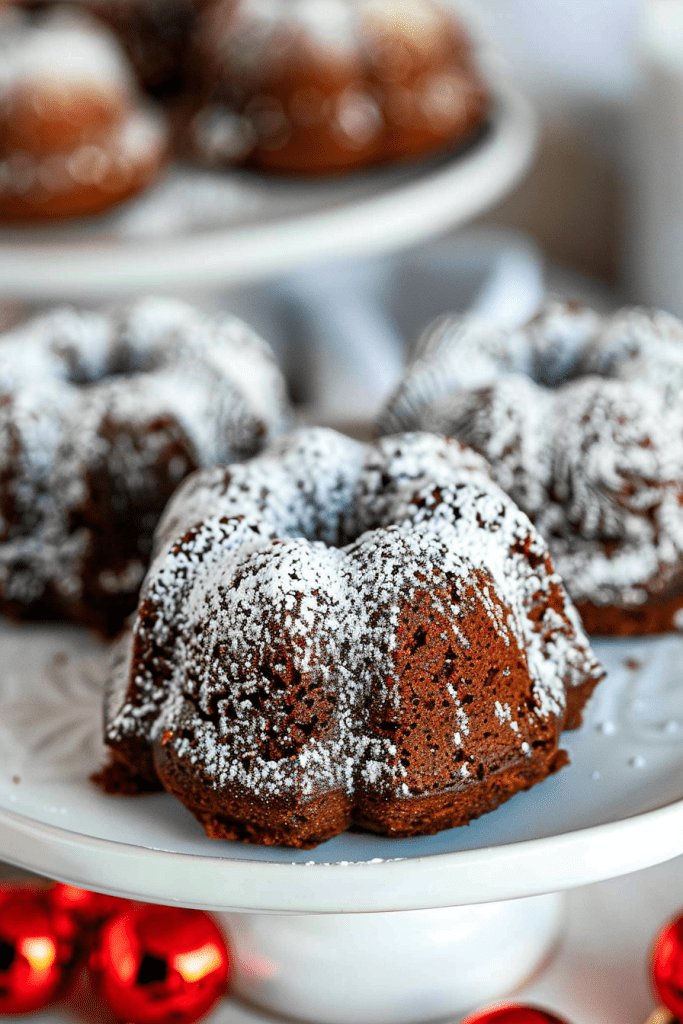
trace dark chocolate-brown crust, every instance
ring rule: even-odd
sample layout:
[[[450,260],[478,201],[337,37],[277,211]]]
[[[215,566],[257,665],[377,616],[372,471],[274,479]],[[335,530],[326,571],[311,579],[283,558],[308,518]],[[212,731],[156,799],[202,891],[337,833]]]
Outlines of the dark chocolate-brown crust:
[[[163,737],[154,749],[154,764],[162,786],[185,805],[202,825],[209,838],[228,839],[266,845],[281,845],[304,849],[309,849],[345,830],[353,819],[351,802],[344,790],[326,791],[303,801],[298,796],[290,800],[259,800],[247,791],[223,791],[220,795],[197,776],[188,760],[178,758]]]
[[[85,494],[83,502],[72,510],[69,525],[72,532],[85,527],[89,537],[89,545],[82,564],[83,591],[80,610],[70,610],[82,622],[98,625],[104,635],[115,636],[128,614],[134,610],[137,602],[137,593],[134,589],[118,594],[107,589],[107,578],[115,578],[136,561],[147,566],[151,554],[154,528],[178,482],[169,469],[177,463],[184,465],[186,474],[197,468],[196,454],[189,439],[176,420],[170,416],[155,416],[148,422],[132,424],[118,421],[105,415],[98,432],[104,442],[106,455],[85,472]],[[126,448],[141,453],[150,448],[150,457],[141,462],[138,480],[127,479],[117,464],[117,453]],[[148,445],[149,439],[154,436],[160,440],[158,445]],[[112,494],[118,495],[118,501],[112,501]]]
[[[187,771],[187,766],[158,754],[156,764],[163,777],[163,788],[182,801],[202,825],[209,838],[310,849],[352,827],[394,838],[432,835],[446,829],[462,826],[495,809],[521,791],[528,790],[568,763],[566,751],[557,748],[551,755],[529,767],[517,765],[509,769],[494,772],[483,782],[471,787],[466,795],[458,788],[408,799],[368,796],[364,803],[364,813],[354,808],[345,793],[324,794],[303,803],[263,803],[246,794],[242,799],[234,796],[221,800],[219,810],[208,789],[197,784]]]
[[[132,771],[129,766],[113,756],[110,761],[101,769],[90,776],[90,781],[109,795],[134,796],[162,790],[161,785],[156,777],[150,778],[146,775],[139,772]]]
[[[105,734],[114,756],[151,779],[155,772],[165,789],[182,801],[212,837],[308,848],[352,826],[391,836],[421,835],[464,824],[545,778],[568,760],[558,746],[561,730],[579,726],[583,708],[601,674],[543,544],[527,519],[488,478],[486,464],[471,452],[431,435],[401,435],[381,442],[379,451],[321,429],[296,433],[252,463],[195,475],[173,501],[159,532],[157,559],[150,572],[134,627],[120,645],[106,701]]]
[[[249,791],[215,789],[199,776],[191,758],[178,757],[172,746],[172,733],[166,734],[154,745],[154,766],[164,788],[182,801],[201,823],[210,837],[308,849],[354,825],[385,836],[402,837],[435,834],[441,830],[464,825],[499,806],[518,792],[530,788],[569,762],[565,751],[557,748],[561,730],[580,726],[582,710],[597,682],[593,679],[571,690],[563,718],[549,717],[540,724],[533,713],[535,703],[524,658],[520,657],[510,679],[503,680],[497,665],[505,664],[510,655],[484,612],[469,614],[466,628],[470,645],[466,652],[458,650],[458,663],[449,662],[456,642],[448,623],[440,616],[420,614],[419,606],[406,606],[401,617],[401,630],[405,639],[395,659],[403,693],[399,713],[380,701],[372,702],[367,728],[393,737],[399,754],[410,761],[412,796],[403,799],[387,789],[379,792],[371,787],[360,787],[352,801],[343,790],[322,793],[309,799],[257,799]],[[449,669],[455,678],[468,674],[468,693],[464,695],[469,715],[469,741],[477,750],[480,758],[466,782],[457,776],[460,763],[438,753],[449,748],[457,723],[446,690]],[[513,706],[525,706],[531,755],[520,764],[516,744],[509,743],[505,726],[493,713],[494,702],[502,696]],[[425,633],[420,655],[416,658],[413,637]]]

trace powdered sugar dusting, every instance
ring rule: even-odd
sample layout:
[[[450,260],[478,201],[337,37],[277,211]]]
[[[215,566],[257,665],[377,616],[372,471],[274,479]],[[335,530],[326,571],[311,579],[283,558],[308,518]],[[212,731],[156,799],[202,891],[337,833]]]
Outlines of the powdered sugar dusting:
[[[425,332],[413,362],[383,412],[382,430],[419,426],[455,436],[490,459],[494,477],[534,521],[548,541],[555,564],[573,598],[601,604],[635,605],[678,584],[683,562],[683,408],[679,400],[683,383],[683,325],[665,313],[628,309],[609,317],[553,300],[523,329],[511,333],[469,318],[443,318]]]
[[[5,218],[59,216],[84,212],[83,201],[93,203],[98,194],[102,205],[114,203],[143,188],[158,173],[168,146],[169,129],[166,116],[159,110],[139,103],[132,70],[113,33],[74,4],[31,13],[0,8],[0,119],[5,144],[0,162],[0,197]],[[89,190],[95,190],[95,197],[88,200]]]
[[[388,36],[406,37],[413,45],[433,45],[443,40],[444,28],[451,27],[448,17],[440,6],[421,0],[289,0],[243,0],[227,26],[228,30],[221,43],[226,62],[241,74],[266,79],[280,62],[307,47],[314,49],[318,61],[328,58],[345,61],[356,73],[368,59],[368,51],[381,58]]]
[[[116,40],[104,26],[89,19],[82,11],[69,10],[65,7],[42,16],[38,21],[11,9],[0,16],[0,102],[9,90],[18,86],[34,85],[77,84],[91,89],[100,88],[103,92],[118,91],[125,96],[132,88],[132,73]]]
[[[236,786],[262,799],[296,793],[310,796],[326,791],[414,794],[393,736],[373,725],[373,713],[388,717],[401,700],[395,654],[403,610],[426,601],[462,647],[467,648],[466,609],[480,607],[509,652],[510,665],[521,657],[528,666],[538,720],[563,714],[567,688],[601,676],[576,615],[548,561],[546,549],[531,524],[489,476],[485,461],[475,453],[430,434],[409,434],[385,439],[377,447],[361,444],[325,429],[296,431],[247,464],[194,474],[171,502],[159,530],[157,553],[144,586],[131,648],[112,681],[108,698],[106,736],[113,745],[128,738],[170,744],[210,787]],[[456,678],[450,689],[458,731],[452,739],[466,768],[469,716]],[[509,730],[523,757],[524,736]],[[292,716],[291,690],[302,691]],[[505,713],[516,722],[517,708]]]
[[[466,137],[483,120],[489,102],[475,67],[469,43],[450,11],[432,0],[243,0],[236,6],[220,2],[210,11],[199,33],[199,46],[215,70],[209,105],[194,119],[188,133],[189,146],[210,166],[241,159],[286,170],[291,158],[277,153],[295,144],[301,132],[302,159],[310,171],[391,159],[406,141],[400,138],[403,128],[420,128],[440,141]],[[329,145],[343,153],[327,154]]]
[[[241,77],[256,81],[264,80],[280,62],[290,58],[293,45],[300,45],[299,36],[303,36],[315,46],[336,55],[338,59],[349,59],[357,46],[354,5],[333,0],[289,0],[285,6],[280,0],[247,0],[240,4],[227,25],[227,31],[220,41],[221,56],[229,67]]]
[[[105,473],[113,516],[125,517],[154,485],[154,469],[170,446],[178,449],[166,463],[169,477],[174,484],[196,466],[241,458],[254,453],[279,428],[285,409],[284,385],[268,348],[242,323],[227,317],[216,322],[186,304],[164,299],[144,299],[110,314],[63,309],[38,317],[0,338],[0,592],[4,598],[27,604],[39,599],[48,587],[57,588],[66,600],[80,595],[83,560],[90,543],[90,530],[77,511],[89,497],[89,475]],[[127,566],[117,578],[104,577],[105,589],[136,591],[144,568],[142,549],[135,563]],[[230,363],[232,350],[248,386],[242,389]],[[140,524],[150,534],[154,523]],[[257,404],[250,401],[255,392],[261,395]]]

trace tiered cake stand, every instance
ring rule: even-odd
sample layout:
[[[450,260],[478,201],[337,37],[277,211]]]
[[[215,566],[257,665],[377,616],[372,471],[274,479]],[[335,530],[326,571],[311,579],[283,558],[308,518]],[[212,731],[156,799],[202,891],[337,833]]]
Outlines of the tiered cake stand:
[[[535,969],[560,931],[563,890],[655,864],[683,852],[683,693],[676,690],[683,643],[678,637],[596,644],[609,673],[595,695],[582,730],[565,738],[572,766],[472,825],[432,837],[394,841],[350,832],[308,852],[209,841],[184,808],[166,794],[132,798],[104,796],[88,779],[105,758],[100,739],[101,695],[106,652],[84,632],[67,627],[5,624],[0,633],[0,858],[47,876],[120,895],[223,912],[236,957],[235,991],[266,1011],[326,1024],[421,1021],[452,1015],[506,992]],[[499,85],[496,113],[487,132],[467,151],[430,163],[306,186],[233,174],[220,179],[176,170],[157,190],[117,213],[84,226],[0,233],[0,296],[39,302],[56,298],[88,298],[140,290],[214,289],[267,280],[318,259],[384,252],[414,243],[474,218],[521,177],[533,151],[534,119],[524,99],[508,84]]]

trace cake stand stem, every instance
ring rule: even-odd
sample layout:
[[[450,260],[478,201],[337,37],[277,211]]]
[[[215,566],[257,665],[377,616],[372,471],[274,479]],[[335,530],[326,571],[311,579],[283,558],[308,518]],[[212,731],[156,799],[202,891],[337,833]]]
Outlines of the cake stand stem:
[[[471,1008],[495,1000],[522,984],[546,957],[560,934],[564,904],[563,894],[555,893],[516,900],[441,909],[386,913],[277,916],[229,913],[222,916],[233,949],[235,968],[233,987],[235,994],[269,1012],[317,1024],[405,1024],[461,1015]]]

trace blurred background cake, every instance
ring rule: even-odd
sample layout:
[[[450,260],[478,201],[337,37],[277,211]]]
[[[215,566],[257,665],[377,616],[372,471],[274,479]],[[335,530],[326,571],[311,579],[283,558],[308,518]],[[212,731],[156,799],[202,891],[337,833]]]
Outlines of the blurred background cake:
[[[164,116],[141,102],[130,67],[115,38],[102,24],[72,6],[53,7],[34,13],[9,6],[0,8],[0,220],[15,221],[66,217],[100,212],[143,190],[158,174],[167,156],[168,134]]]
[[[20,0],[3,6],[0,21],[0,160],[0,220],[13,221],[75,216],[100,212],[143,190],[157,177],[170,147],[179,158],[215,168],[241,164],[260,170],[298,174],[339,173],[370,165],[414,159],[466,144],[485,126],[492,102],[467,31],[451,11],[434,0],[290,0],[276,4],[252,0],[78,0],[60,4],[47,0]],[[175,144],[168,147],[168,118]]]
[[[208,101],[191,122],[191,142],[200,158],[216,166],[236,160],[262,170],[310,174],[338,172],[390,161],[402,161],[467,143],[483,126],[492,103],[489,91],[477,68],[473,47],[465,30],[448,9],[432,0],[281,0],[273,3],[254,0],[219,0],[206,11],[197,34],[197,57],[208,76]]]

